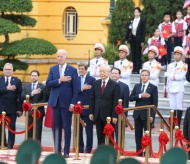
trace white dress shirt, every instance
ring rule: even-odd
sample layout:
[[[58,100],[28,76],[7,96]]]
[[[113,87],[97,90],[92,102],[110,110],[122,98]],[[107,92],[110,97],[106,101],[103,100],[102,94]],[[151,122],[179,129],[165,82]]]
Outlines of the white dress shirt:
[[[140,17],[136,18],[133,20],[132,31],[132,33],[135,37],[136,35],[137,28],[140,20]]]

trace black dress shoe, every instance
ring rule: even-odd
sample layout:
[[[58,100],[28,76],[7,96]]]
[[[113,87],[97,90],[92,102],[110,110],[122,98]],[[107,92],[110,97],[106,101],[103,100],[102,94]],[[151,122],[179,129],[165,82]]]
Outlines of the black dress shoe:
[[[64,154],[63,157],[65,158],[69,158],[69,154]]]

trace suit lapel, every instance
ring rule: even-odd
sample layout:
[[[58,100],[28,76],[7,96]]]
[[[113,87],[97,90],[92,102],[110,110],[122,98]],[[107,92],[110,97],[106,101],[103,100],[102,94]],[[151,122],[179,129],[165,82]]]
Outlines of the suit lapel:
[[[146,89],[146,92],[149,93],[150,93],[151,85],[150,83],[149,83]]]
[[[16,79],[12,76],[10,80],[10,83],[11,85],[14,84],[15,80]]]
[[[137,28],[136,32],[137,31],[138,31],[140,26],[141,20],[141,18],[140,18]]]
[[[64,76],[68,76],[68,73],[70,69],[69,70],[69,66],[68,63],[65,69]]]

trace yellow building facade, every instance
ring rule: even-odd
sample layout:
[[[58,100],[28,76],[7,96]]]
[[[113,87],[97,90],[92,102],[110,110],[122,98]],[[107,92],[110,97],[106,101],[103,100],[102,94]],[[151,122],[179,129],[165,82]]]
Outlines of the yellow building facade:
[[[59,49],[66,49],[69,54],[67,62],[77,67],[77,63],[81,61],[88,61],[89,55],[91,59],[94,54],[93,46],[96,42],[107,43],[108,27],[110,21],[106,19],[109,14],[110,0],[32,0],[33,4],[33,10],[27,15],[34,17],[37,21],[37,25],[33,28],[23,28],[22,32],[18,34],[12,34],[10,37],[12,41],[18,39],[29,37],[33,37],[42,38],[47,40],[51,42]],[[25,61],[29,64],[29,68],[25,71],[16,71],[15,74],[17,76],[24,82],[30,82],[30,71],[34,69],[39,70],[41,74],[40,81],[46,80],[48,72],[50,67],[56,63],[56,58],[55,54],[46,56],[47,55],[21,56],[17,57],[21,60]],[[71,40],[65,37],[65,28],[68,27],[67,32],[74,32],[66,23],[67,22],[72,22],[76,17],[77,16],[76,22],[78,27],[76,36]],[[141,6],[141,0],[135,0],[135,6]],[[74,8],[75,16],[71,15]],[[70,15],[66,16],[67,10]],[[76,28],[74,30],[76,33]],[[68,21],[65,20],[68,19]]]

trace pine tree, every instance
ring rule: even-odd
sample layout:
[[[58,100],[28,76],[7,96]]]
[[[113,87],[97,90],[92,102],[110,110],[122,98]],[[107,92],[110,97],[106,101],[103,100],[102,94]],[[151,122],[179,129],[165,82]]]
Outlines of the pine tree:
[[[169,12],[168,10],[169,2],[165,0],[142,0],[142,3],[144,7],[142,11],[142,16],[146,21],[146,33],[148,34],[152,34],[155,28],[157,28],[160,23],[163,22],[163,16],[165,12]]]
[[[10,42],[10,34],[18,33],[22,31],[21,30],[20,26],[25,27],[34,27],[36,24],[36,20],[26,15],[24,15],[24,12],[30,12],[33,8],[31,0],[0,0],[0,36],[4,36],[5,38],[4,42],[0,42],[0,56],[4,56],[4,60],[0,60],[0,70],[2,70],[5,63],[9,62],[13,64],[14,70],[25,70],[28,68],[28,64],[17,59],[15,57],[19,55],[38,55],[36,54],[42,55],[46,54],[47,55],[54,54],[56,51],[56,47],[48,41],[44,40],[45,39],[31,38],[25,38],[16,41]]]
[[[117,0],[116,3],[114,10],[112,14],[111,23],[109,27],[109,36],[108,38],[110,43],[118,43],[118,41],[121,41],[121,43],[124,43],[125,39],[125,37],[127,30],[127,26],[129,23],[131,19],[134,15],[134,4],[133,0]]]

